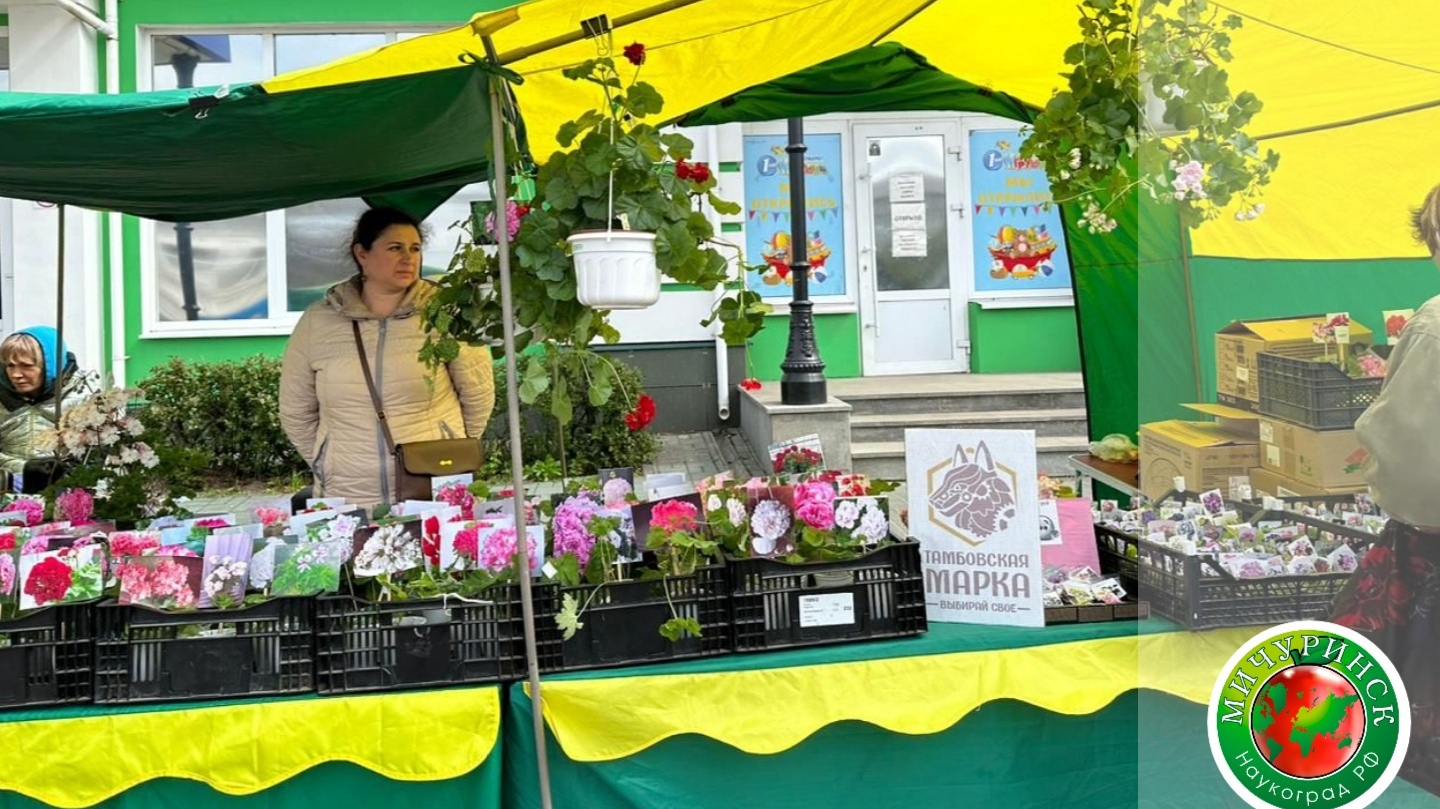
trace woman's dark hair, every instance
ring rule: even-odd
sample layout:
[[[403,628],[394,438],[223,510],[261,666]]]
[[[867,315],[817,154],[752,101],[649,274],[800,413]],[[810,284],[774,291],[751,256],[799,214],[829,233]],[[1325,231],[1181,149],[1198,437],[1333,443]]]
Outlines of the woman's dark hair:
[[[423,243],[427,236],[423,224],[412,216],[402,211],[391,208],[370,208],[359,217],[354,227],[347,252],[358,269],[362,269],[354,254],[354,246],[360,246],[367,251],[371,249],[376,239],[388,228],[394,225],[408,225],[417,229]]]

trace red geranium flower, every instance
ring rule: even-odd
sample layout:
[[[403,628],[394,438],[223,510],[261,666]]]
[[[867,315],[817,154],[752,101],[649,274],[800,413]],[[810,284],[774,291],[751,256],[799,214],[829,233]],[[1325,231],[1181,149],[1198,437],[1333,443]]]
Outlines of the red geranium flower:
[[[422,553],[427,562],[433,567],[438,567],[440,563],[440,523],[438,517],[431,516],[424,520],[422,535]]]
[[[57,558],[51,557],[42,561],[33,568],[24,586],[25,594],[32,596],[38,606],[62,600],[68,592],[73,581],[73,572],[70,566]]]
[[[1401,315],[1391,315],[1386,321],[1387,336],[1390,338],[1398,338],[1403,330],[1407,322],[1406,318]]]
[[[638,42],[636,42],[623,48],[623,57],[636,67],[643,65],[646,60],[646,46]]]
[[[698,184],[703,184],[709,181],[712,175],[706,163],[689,163],[684,160],[678,160],[675,167],[675,173],[678,178],[691,181]]]
[[[740,383],[743,390],[751,391],[760,390],[762,386],[761,382],[753,378],[746,378]]]
[[[656,408],[653,399],[647,394],[641,393],[638,398],[634,409],[625,414],[624,419],[627,426],[631,431],[638,431],[643,429],[651,423],[656,413]]]

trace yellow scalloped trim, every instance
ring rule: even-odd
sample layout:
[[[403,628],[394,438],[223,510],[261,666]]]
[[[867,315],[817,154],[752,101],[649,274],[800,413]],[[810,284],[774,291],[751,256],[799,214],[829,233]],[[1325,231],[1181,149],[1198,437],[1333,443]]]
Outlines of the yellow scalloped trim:
[[[699,734],[752,754],[775,754],[793,747],[827,725],[846,720],[866,722],[897,733],[924,735],[943,731],[983,704],[998,699],[1020,700],[1053,712],[1074,715],[1097,712],[1123,693],[1140,688],[1159,690],[1198,704],[1209,700],[1218,671],[1253,630],[1238,629],[1201,633],[1166,633],[1010,649],[760,670],[545,682],[542,687],[543,714],[566,755],[574,761],[595,762],[625,758],[676,735]]]
[[[498,687],[272,702],[255,702],[198,709],[121,713],[51,720],[20,721],[0,724],[0,747],[11,766],[0,767],[0,787],[64,809],[89,806],[155,778],[181,778],[203,782],[225,794],[244,795],[260,792],[324,762],[350,762],[397,781],[432,781],[461,777],[485,761],[497,743],[500,718]]]

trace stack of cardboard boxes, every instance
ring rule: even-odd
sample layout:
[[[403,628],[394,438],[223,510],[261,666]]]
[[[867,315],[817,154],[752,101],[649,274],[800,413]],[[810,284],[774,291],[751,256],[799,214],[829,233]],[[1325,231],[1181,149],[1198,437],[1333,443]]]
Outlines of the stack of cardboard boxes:
[[[1236,322],[1216,335],[1217,405],[1186,405],[1191,409],[1213,417],[1211,422],[1168,421],[1143,425],[1140,432],[1140,485],[1147,497],[1157,498],[1173,488],[1174,477],[1183,477],[1187,490],[1202,491],[1218,488],[1225,492],[1232,478],[1248,476],[1253,495],[1302,496],[1357,493],[1365,490],[1364,468],[1366,457],[1352,429],[1321,431],[1259,413],[1260,381],[1257,356],[1262,352],[1297,358],[1317,358],[1325,349],[1312,338],[1314,324],[1325,321],[1325,316]],[[1350,338],[1355,343],[1372,343],[1370,330],[1351,321]]]

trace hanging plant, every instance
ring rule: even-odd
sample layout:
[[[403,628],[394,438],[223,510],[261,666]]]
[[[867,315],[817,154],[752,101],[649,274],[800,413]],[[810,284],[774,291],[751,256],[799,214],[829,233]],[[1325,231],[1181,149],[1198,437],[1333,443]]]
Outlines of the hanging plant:
[[[1155,199],[1174,203],[1185,226],[1196,227],[1236,205],[1236,219],[1253,219],[1264,211],[1260,193],[1278,166],[1279,154],[1264,151],[1244,129],[1264,105],[1252,91],[1232,92],[1224,65],[1231,61],[1231,32],[1244,26],[1238,14],[1223,14],[1206,0],[1139,0],[1138,11],[1133,0],[1084,0],[1079,7],[1081,39],[1065,52],[1067,90],[1056,93],[1034,122],[1020,155],[1044,162],[1056,203],[1075,202],[1083,206],[1082,225],[1093,233],[1114,230],[1110,208],[1138,189]]]
[[[693,162],[693,142],[682,134],[663,131],[648,121],[662,112],[663,99],[654,87],[637,79],[646,58],[644,46],[636,42],[623,50],[623,60],[634,69],[626,83],[614,58],[604,55],[563,71],[568,79],[596,84],[603,104],[560,126],[556,139],[560,146],[533,174],[534,197],[524,203],[507,202],[504,222],[511,237],[517,351],[542,342],[546,350],[527,355],[519,395],[528,405],[547,390],[563,385],[567,367],[587,378],[591,403],[600,407],[618,390],[629,405],[639,401],[638,392],[624,390],[610,363],[588,349],[594,342],[617,343],[621,336],[609,321],[609,310],[589,307],[579,300],[571,236],[592,232],[622,234],[631,230],[653,235],[655,267],[669,280],[711,291],[731,281],[730,260],[721,248],[739,249],[720,243],[702,204],[723,215],[739,214],[740,207],[715,195],[717,179],[707,165]],[[460,343],[497,345],[503,334],[498,257],[495,246],[479,245],[473,238],[462,243],[423,314],[429,334],[420,356],[433,368],[456,357]],[[701,325],[720,323],[724,341],[741,346],[764,326],[764,316],[773,310],[756,292],[740,289],[722,298]],[[563,428],[570,420],[569,398],[556,392],[552,414]],[[496,225],[493,214],[482,227],[493,237]]]

